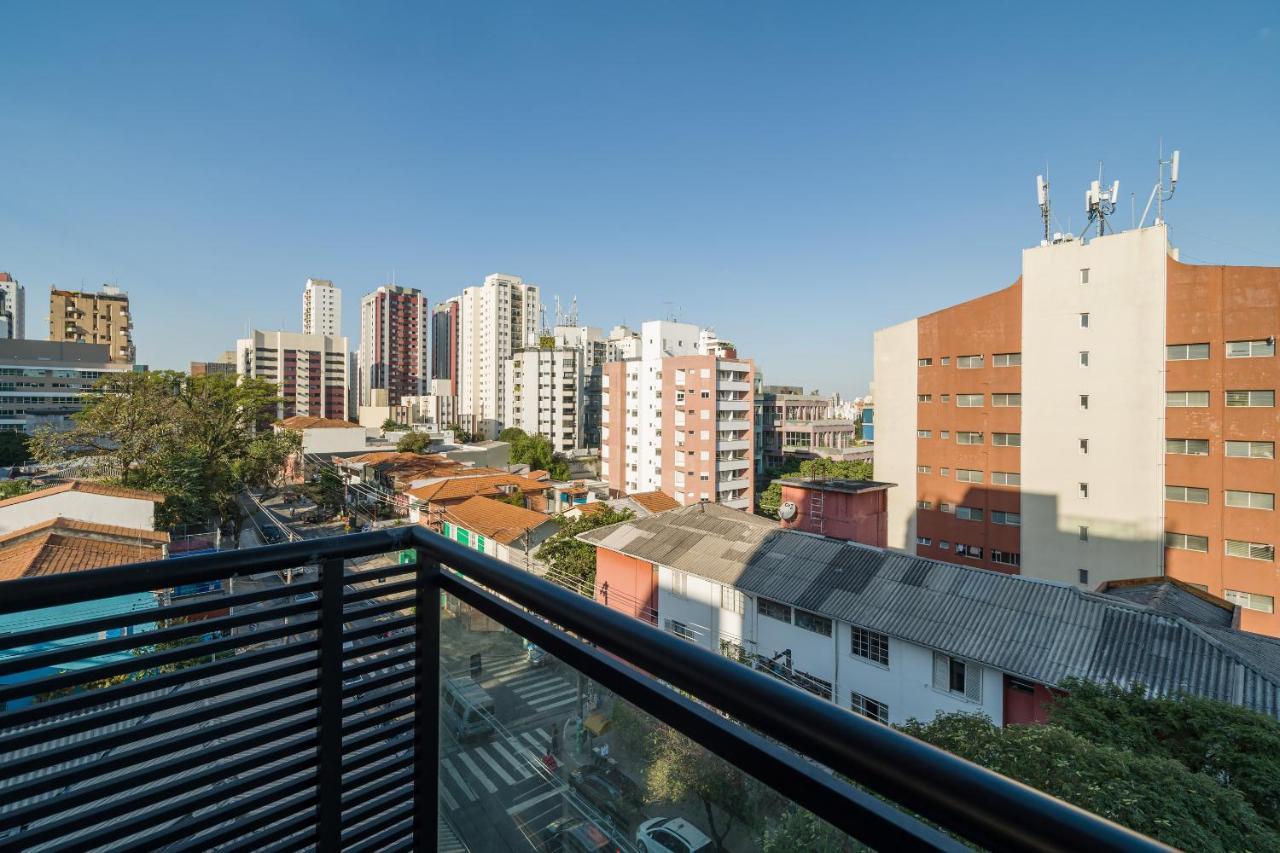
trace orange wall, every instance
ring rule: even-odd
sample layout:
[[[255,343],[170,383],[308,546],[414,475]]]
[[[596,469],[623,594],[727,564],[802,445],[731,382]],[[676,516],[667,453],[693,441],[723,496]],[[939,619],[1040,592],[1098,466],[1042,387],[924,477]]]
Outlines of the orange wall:
[[[1280,408],[1226,408],[1226,390],[1280,390],[1280,371],[1276,357],[1225,358],[1226,341],[1263,339],[1280,334],[1280,268],[1185,265],[1171,259],[1168,263],[1167,342],[1171,344],[1210,343],[1208,360],[1167,361],[1166,389],[1209,391],[1209,408],[1167,408],[1166,437],[1209,439],[1209,456],[1166,455],[1166,484],[1207,488],[1210,492],[1208,505],[1165,501],[1166,530],[1209,537],[1208,554],[1166,548],[1166,573],[1185,582],[1205,585],[1211,594],[1221,596],[1226,589],[1271,595],[1280,607],[1280,581],[1275,563],[1225,556],[1225,538],[1280,546],[1280,519],[1275,511],[1225,507],[1225,489],[1275,493],[1280,472],[1276,460],[1225,458],[1225,440],[1279,441]],[[1241,628],[1280,636],[1280,615],[1241,609]]]
[[[1019,527],[991,524],[991,510],[1020,513],[1020,488],[991,484],[991,472],[1020,472],[1020,448],[991,445],[993,432],[1021,433],[1020,408],[992,408],[991,393],[1021,393],[1021,367],[995,367],[993,353],[1021,352],[1021,310],[1022,288],[1020,280],[1008,288],[918,319],[918,357],[932,359],[932,365],[918,367],[918,394],[931,395],[931,401],[917,403],[917,429],[931,431],[931,438],[917,438],[917,464],[930,466],[930,474],[917,473],[917,500],[931,502],[933,509],[917,509],[917,535],[932,539],[931,546],[915,546],[921,556],[1016,574],[1016,568],[991,561],[992,549],[1020,554]],[[984,521],[963,521],[939,509],[940,503],[982,508]],[[954,548],[956,542],[983,547],[983,559],[956,558]],[[984,405],[979,408],[957,408],[956,394],[983,393]],[[956,431],[983,432],[982,445],[959,445],[955,438]],[[959,468],[984,471],[982,484],[957,481],[955,471]],[[983,354],[982,368],[958,369],[957,356]],[[951,545],[946,551],[938,546],[944,539]]]
[[[656,624],[657,604],[657,568],[651,563],[600,547],[596,549],[596,600],[629,615]]]
[[[791,520],[781,522],[782,527],[804,531],[880,547],[887,547],[887,493],[883,489],[855,494],[828,490],[822,491],[784,483],[781,489],[781,500],[795,502],[798,514]],[[814,518],[812,496],[820,493],[823,497],[821,519]]]

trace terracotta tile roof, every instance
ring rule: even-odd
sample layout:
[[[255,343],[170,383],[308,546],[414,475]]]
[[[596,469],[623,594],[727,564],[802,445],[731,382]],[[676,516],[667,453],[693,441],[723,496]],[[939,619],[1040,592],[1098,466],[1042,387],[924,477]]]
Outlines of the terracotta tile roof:
[[[158,559],[163,555],[159,544],[145,545],[131,545],[84,538],[48,531],[34,538],[0,550],[0,581],[68,573],[89,569]]]
[[[599,514],[604,514],[612,509],[605,501],[594,501],[589,503],[574,506],[569,508],[578,510],[581,518]]]
[[[550,516],[482,496],[475,496],[444,511],[446,519],[472,531],[506,544],[512,543],[528,532],[552,520]]]
[[[544,470],[539,469],[529,471],[527,475],[530,479],[539,480],[549,480],[550,478],[549,472]]]
[[[276,422],[276,426],[294,430],[317,429],[361,429],[360,425],[349,421],[319,417],[296,415]]]
[[[479,495],[496,495],[502,493],[501,486],[514,487],[524,492],[540,492],[548,489],[549,485],[511,474],[501,474],[452,477],[408,490],[407,494],[425,502],[454,500]]]
[[[0,548],[44,531],[95,534],[136,542],[140,540],[147,543],[163,544],[170,542],[170,535],[165,532],[126,527],[118,525],[106,525],[58,516],[41,522],[0,535]]]
[[[645,509],[652,513],[664,512],[681,506],[674,498],[661,491],[657,490],[629,495],[629,497]]]
[[[0,508],[69,491],[75,491],[89,494],[151,501],[157,503],[164,502],[165,496],[159,493],[103,484],[91,481],[73,480],[0,501]]]

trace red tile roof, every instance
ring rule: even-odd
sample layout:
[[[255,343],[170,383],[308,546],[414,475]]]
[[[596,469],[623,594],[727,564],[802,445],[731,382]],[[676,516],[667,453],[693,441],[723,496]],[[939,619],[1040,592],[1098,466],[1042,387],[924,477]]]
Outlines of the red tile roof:
[[[69,491],[74,491],[97,495],[150,501],[161,504],[165,499],[165,495],[155,492],[145,491],[81,480],[73,480],[0,501],[0,508]]]
[[[90,534],[133,542],[162,544],[170,542],[170,535],[165,532],[113,525],[101,524],[57,516],[26,527],[0,534],[0,548],[44,531]]]
[[[276,422],[276,426],[294,430],[317,429],[361,429],[359,424],[344,420],[298,415]]]
[[[162,556],[162,548],[158,543],[129,545],[54,532],[46,532],[7,548],[0,549],[0,581],[68,573],[90,569],[158,559]]]
[[[548,489],[549,485],[515,475],[501,474],[470,476],[458,476],[445,479],[408,490],[407,494],[425,502],[438,502],[480,495],[492,496],[502,493],[501,487],[515,487],[524,492],[542,492]]]
[[[645,509],[652,513],[658,513],[677,508],[681,506],[674,498],[659,490],[634,494],[628,496]]]
[[[445,519],[471,531],[507,544],[512,543],[528,532],[552,520],[550,516],[482,496],[476,496],[456,505],[448,507],[445,511]]]

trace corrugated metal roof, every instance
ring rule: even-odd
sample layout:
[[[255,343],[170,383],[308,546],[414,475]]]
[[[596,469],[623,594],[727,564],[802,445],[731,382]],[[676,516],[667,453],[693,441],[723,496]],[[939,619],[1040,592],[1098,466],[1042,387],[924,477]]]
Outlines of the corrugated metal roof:
[[[1051,582],[949,564],[777,527],[765,519],[713,505],[686,508],[586,532],[582,540],[944,652],[1052,686],[1072,676],[1121,683],[1143,683],[1156,695],[1187,693],[1230,701],[1280,717],[1280,642],[1227,628],[1197,624],[1179,613]]]

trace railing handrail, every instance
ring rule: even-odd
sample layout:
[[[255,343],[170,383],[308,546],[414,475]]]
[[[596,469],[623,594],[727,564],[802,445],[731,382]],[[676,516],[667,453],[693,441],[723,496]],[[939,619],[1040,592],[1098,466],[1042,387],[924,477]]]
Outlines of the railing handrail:
[[[483,596],[486,607],[538,632],[559,631],[558,646],[581,656],[600,654],[581,644],[584,639],[626,664],[631,679],[655,696],[653,678],[675,687],[747,727],[737,736],[758,758],[767,751],[752,743],[752,729],[800,754],[791,757],[797,774],[806,755],[859,785],[970,840],[996,848],[1074,849],[1085,847],[1102,850],[1165,849],[1157,842],[751,669],[627,615],[415,525],[369,532],[163,561],[134,564],[4,583],[0,614],[165,588],[181,584],[264,573],[313,562],[327,566],[329,610],[335,607],[334,589],[341,590],[340,560],[413,547],[418,550],[418,616],[421,631],[432,631],[436,589],[457,589],[471,597]],[[835,776],[821,795],[784,791],[820,816],[856,834],[839,806],[867,808],[865,795]],[[653,703],[685,722],[696,721],[696,709],[680,709],[669,696]],[[436,690],[418,698],[423,714],[434,708]],[[341,624],[341,609],[327,615],[330,624]],[[341,645],[321,632],[330,653]],[[437,567],[441,564],[458,573],[441,578]]]

